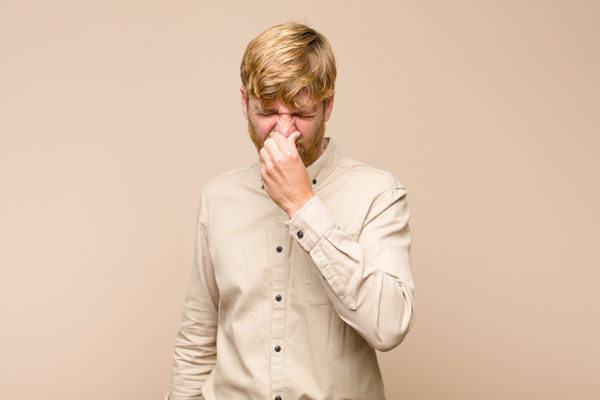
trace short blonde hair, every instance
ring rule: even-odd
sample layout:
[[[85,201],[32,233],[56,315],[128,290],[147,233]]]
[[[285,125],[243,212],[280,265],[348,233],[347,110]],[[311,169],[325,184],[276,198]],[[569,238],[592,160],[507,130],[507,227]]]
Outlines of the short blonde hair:
[[[241,62],[241,78],[247,96],[255,96],[265,103],[269,104],[279,99],[288,107],[292,109],[297,109],[303,106],[305,94],[314,102],[324,101],[334,94],[335,82],[337,73],[333,51],[327,39],[323,35],[304,25],[293,23],[285,23],[271,28],[260,34],[248,44]]]

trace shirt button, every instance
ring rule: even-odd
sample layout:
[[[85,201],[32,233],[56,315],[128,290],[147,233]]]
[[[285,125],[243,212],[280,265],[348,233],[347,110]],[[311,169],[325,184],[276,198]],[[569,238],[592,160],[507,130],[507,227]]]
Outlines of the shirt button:
[[[315,180],[314,178],[312,181],[313,184],[316,184],[317,182],[316,178]]]
[[[281,295],[277,295],[275,298],[277,302],[280,302],[282,300],[282,296]]]
[[[281,246],[277,246],[276,251],[279,253],[281,253],[283,249]]]
[[[279,346],[275,346],[275,348],[274,348],[276,352],[280,352],[281,351],[281,347]]]
[[[303,238],[303,232],[299,231],[297,234],[297,236],[300,240],[301,239]]]
[[[276,395],[275,400],[282,400],[281,396],[277,396]]]

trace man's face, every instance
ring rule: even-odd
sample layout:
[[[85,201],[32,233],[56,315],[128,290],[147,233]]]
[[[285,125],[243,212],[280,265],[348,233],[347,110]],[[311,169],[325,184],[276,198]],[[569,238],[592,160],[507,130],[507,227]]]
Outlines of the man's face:
[[[301,132],[296,142],[296,147],[305,167],[313,162],[322,154],[324,150],[322,145],[325,131],[325,122],[329,119],[333,104],[333,96],[325,102],[313,102],[307,99],[298,110],[290,110],[279,100],[269,106],[264,106],[258,98],[252,97],[247,98],[242,86],[242,104],[244,115],[248,122],[249,134],[258,151],[263,147],[264,142],[272,132],[277,132],[287,138],[295,131]]]

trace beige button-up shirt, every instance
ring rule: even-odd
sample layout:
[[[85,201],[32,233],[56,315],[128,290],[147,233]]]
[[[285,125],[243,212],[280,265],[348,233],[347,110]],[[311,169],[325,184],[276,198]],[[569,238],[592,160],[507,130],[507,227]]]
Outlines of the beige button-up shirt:
[[[386,398],[374,349],[385,351],[397,347],[413,323],[413,281],[410,268],[410,238],[405,188],[389,173],[342,157],[333,141],[329,139],[326,151],[307,168],[315,195],[291,220],[269,197],[262,187],[259,162],[228,173],[209,182],[203,189],[198,219],[196,251],[190,283],[175,347],[171,388],[168,396],[169,400],[192,399],[219,400],[255,399],[266,400],[342,400],[376,400]]]

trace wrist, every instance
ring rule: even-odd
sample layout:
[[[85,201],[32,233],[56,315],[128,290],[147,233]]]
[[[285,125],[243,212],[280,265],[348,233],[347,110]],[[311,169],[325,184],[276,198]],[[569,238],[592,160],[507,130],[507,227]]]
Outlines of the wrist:
[[[311,191],[310,195],[307,196],[294,202],[288,207],[287,206],[284,210],[288,215],[290,219],[310,200],[315,196]]]

